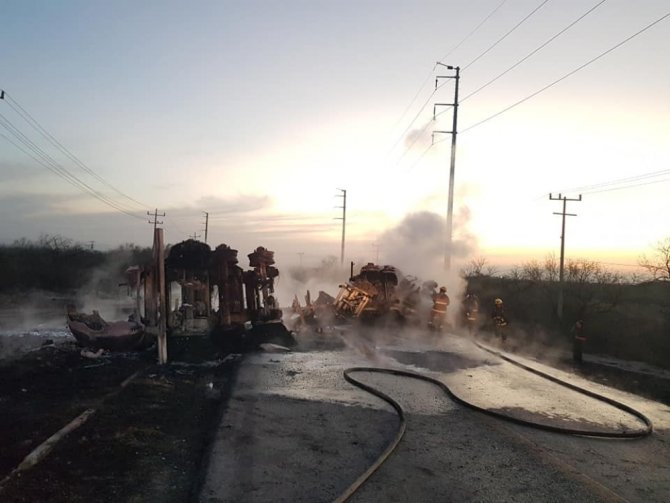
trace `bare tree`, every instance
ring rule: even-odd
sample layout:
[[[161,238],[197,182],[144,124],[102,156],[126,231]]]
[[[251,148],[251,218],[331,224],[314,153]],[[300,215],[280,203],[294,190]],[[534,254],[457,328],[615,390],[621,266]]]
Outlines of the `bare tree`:
[[[489,270],[495,270],[495,268],[488,266],[486,272],[490,274],[485,274],[485,267],[487,263],[487,259],[483,257],[479,257],[470,260],[465,266],[461,269],[460,274],[462,278],[466,278],[480,277],[486,275],[491,275]]]
[[[639,265],[646,270],[653,280],[670,281],[670,237],[667,237],[663,240],[659,241],[654,249],[653,254],[649,257],[645,255],[641,256],[638,262]]]
[[[582,318],[592,313],[611,311],[619,302],[622,293],[623,277],[620,273],[614,272],[604,268],[600,263],[586,259],[570,259],[566,265],[566,299],[571,299],[575,304],[577,318]]]
[[[548,255],[545,259],[544,267],[545,271],[545,279],[551,282],[558,281],[559,277],[559,273],[560,267],[555,255],[553,253]]]
[[[59,251],[68,249],[74,247],[72,239],[66,238],[60,235],[56,235],[42,234],[39,239],[38,244],[39,247],[47,248],[54,251]]]
[[[538,282],[543,280],[545,275],[542,267],[537,260],[532,260],[525,263],[521,265],[521,274],[522,278],[532,281],[536,281]]]

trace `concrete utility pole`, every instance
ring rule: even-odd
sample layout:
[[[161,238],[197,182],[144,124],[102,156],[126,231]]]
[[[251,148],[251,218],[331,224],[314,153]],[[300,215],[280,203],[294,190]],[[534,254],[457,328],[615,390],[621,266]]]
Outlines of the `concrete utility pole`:
[[[208,239],[208,220],[209,214],[210,213],[202,211],[205,216],[205,221],[204,226],[205,224],[204,233],[204,242],[207,243]]]
[[[188,236],[190,237],[190,238],[194,240],[196,240],[201,236],[194,233]]]
[[[156,208],[153,214],[154,220],[150,220],[147,222],[154,225],[154,233],[158,225],[162,225],[163,223],[164,222],[160,221],[157,220],[158,216],[165,217],[165,213],[159,214],[157,209]],[[147,213],[148,216],[152,216],[152,213],[148,212]]]
[[[438,62],[435,64],[446,67],[449,70],[455,70],[455,75],[447,76],[436,76],[435,85],[437,91],[439,79],[455,79],[454,94],[454,99],[453,103],[438,103],[434,104],[434,111],[433,120],[436,120],[436,108],[439,106],[449,106],[453,107],[452,123],[452,131],[433,131],[433,141],[435,133],[451,134],[451,149],[450,164],[449,187],[447,212],[446,233],[444,264],[445,271],[449,271],[451,266],[452,233],[453,225],[453,199],[455,175],[456,148],[457,140],[457,123],[459,100],[459,91],[460,67],[456,67]]]
[[[342,207],[338,206],[335,208],[342,208],[343,212],[342,213],[342,217],[337,217],[336,219],[342,219],[342,227],[341,250],[341,256],[340,261],[342,266],[344,260],[345,240],[346,216],[346,197],[347,191],[344,189],[336,189],[343,193],[335,196],[343,198],[343,203]]]
[[[565,216],[578,216],[575,214],[566,213],[566,205],[567,201],[582,201],[581,193],[577,199],[564,197],[559,193],[557,197],[554,197],[550,192],[549,197],[550,200],[563,200],[563,208],[561,213],[554,212],[553,215],[562,215],[561,245],[560,256],[559,281],[559,286],[557,306],[557,313],[559,320],[563,320],[563,297],[564,275],[564,260],[565,238]]]

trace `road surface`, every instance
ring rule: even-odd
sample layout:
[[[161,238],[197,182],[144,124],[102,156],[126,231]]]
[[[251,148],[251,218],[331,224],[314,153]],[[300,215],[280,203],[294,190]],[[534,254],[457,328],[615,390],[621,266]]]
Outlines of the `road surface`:
[[[524,371],[475,346],[472,341],[453,334],[427,340],[424,335],[376,338],[351,334],[343,335],[344,344],[334,348],[324,344],[318,349],[248,355],[241,365],[233,391],[212,445],[200,502],[333,502],[375,460],[395,434],[399,421],[390,405],[343,380],[342,371],[350,366],[371,366],[409,370],[442,380],[456,395],[479,406],[511,414],[523,419],[572,428],[630,431],[645,426],[633,416]],[[352,496],[351,502],[499,502],[503,501],[526,502],[670,502],[670,407],[582,379],[537,362],[514,356],[526,364],[634,407],[652,420],[656,431],[649,437],[637,440],[610,440],[549,433],[497,420],[454,403],[435,385],[410,378],[359,372],[355,377],[387,393],[401,404],[407,415],[407,433],[392,457]]]

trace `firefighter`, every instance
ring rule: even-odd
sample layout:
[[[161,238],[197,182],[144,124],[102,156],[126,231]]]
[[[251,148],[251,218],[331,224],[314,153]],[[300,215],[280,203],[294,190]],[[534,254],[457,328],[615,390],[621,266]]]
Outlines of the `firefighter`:
[[[493,323],[495,336],[498,338],[504,343],[507,339],[506,328],[509,323],[504,311],[503,300],[497,297],[494,301],[494,306],[491,314],[491,318]]]
[[[448,296],[446,287],[440,287],[439,292],[433,295],[433,306],[431,312],[431,319],[429,325],[434,329],[441,330],[444,325],[446,320],[447,308],[450,304],[450,300]]]
[[[463,323],[468,328],[468,332],[471,336],[476,329],[479,306],[479,300],[476,294],[468,292],[464,298],[462,304],[462,309]]]
[[[586,337],[583,336],[583,321],[581,320],[577,320],[571,330],[573,337],[573,360],[577,363],[582,363],[583,346],[586,341]]]

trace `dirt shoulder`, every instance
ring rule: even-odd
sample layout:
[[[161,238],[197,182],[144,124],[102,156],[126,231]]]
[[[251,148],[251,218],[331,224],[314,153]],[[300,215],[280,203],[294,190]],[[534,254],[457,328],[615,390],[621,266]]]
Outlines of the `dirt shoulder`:
[[[218,422],[221,410],[233,384],[237,363],[231,359],[210,358],[201,363],[182,362],[160,367],[153,362],[153,355],[112,355],[96,360],[81,357],[79,348],[66,345],[57,349],[47,348],[0,367],[0,392],[3,407],[0,416],[0,444],[3,453],[0,478],[8,477],[0,490],[0,499],[4,502],[48,502],[133,501],[180,502],[192,500],[197,494],[210,433]],[[31,469],[10,474],[27,454],[86,409],[96,410],[84,424],[61,440],[44,460]],[[120,384],[134,374],[133,379],[120,391]]]

